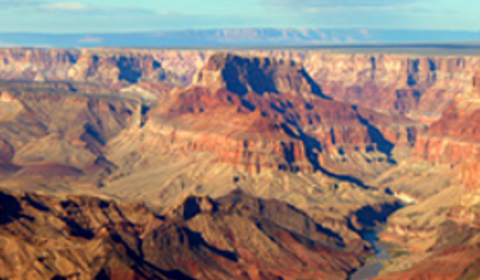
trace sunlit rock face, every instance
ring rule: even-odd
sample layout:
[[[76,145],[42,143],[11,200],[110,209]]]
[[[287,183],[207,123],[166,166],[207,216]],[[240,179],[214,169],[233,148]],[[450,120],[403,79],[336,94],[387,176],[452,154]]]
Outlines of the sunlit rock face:
[[[354,154],[365,153],[376,159],[371,162],[364,161],[365,166],[371,165],[387,166],[394,144],[412,146],[416,134],[421,128],[403,116],[392,114],[383,114],[334,100],[323,94],[321,87],[311,78],[300,64],[289,60],[240,56],[226,53],[219,53],[213,55],[196,75],[190,88],[173,90],[151,114],[175,124],[168,133],[181,149],[189,149],[193,151],[206,151],[216,154],[224,162],[238,166],[249,172],[260,173],[264,170],[283,170],[312,173],[324,169],[323,164],[331,162],[338,165],[340,174],[347,170],[341,170],[342,163]]]
[[[420,134],[412,154],[411,163],[420,164],[426,162],[430,165],[428,170],[445,169],[451,170],[451,180],[446,188],[439,189],[430,196],[424,198],[415,205],[406,208],[398,212],[390,218],[388,227],[384,234],[384,239],[399,243],[415,252],[408,256],[394,260],[390,274],[374,279],[416,279],[421,276],[427,279],[477,279],[480,272],[478,268],[479,236],[478,228],[480,224],[480,186],[477,178],[480,171],[480,158],[478,153],[480,145],[480,99],[478,95],[478,74],[473,79],[471,88],[457,97],[454,101],[444,112],[441,118],[432,124],[426,133]],[[408,268],[402,267],[405,263],[409,263]],[[441,173],[436,177],[442,177]]]
[[[469,91],[472,85],[471,80],[480,65],[480,59],[476,57],[458,56],[430,56],[383,54],[370,55],[364,54],[345,54],[325,53],[320,51],[286,50],[253,50],[234,52],[241,55],[252,55],[258,57],[273,57],[286,61],[293,61],[302,65],[316,83],[320,85],[324,94],[340,100],[377,110],[402,112],[413,119],[428,123],[438,120],[443,112],[457,95]],[[134,83],[147,81],[170,86],[187,85],[191,83],[196,73],[207,61],[214,51],[182,50],[139,50],[117,49],[92,49],[80,50],[2,49],[0,53],[0,78],[9,80],[52,81],[65,80],[95,83],[101,83],[117,89],[130,87]],[[284,81],[282,86],[291,83]]]
[[[74,276],[78,279],[273,279],[280,277],[342,280],[347,278],[349,273],[359,266],[367,251],[361,245],[347,251],[343,241],[332,232],[324,228],[303,212],[281,201],[259,199],[237,191],[215,200],[208,197],[189,197],[161,216],[154,214],[141,203],[120,203],[112,200],[86,196],[71,195],[63,199],[30,193],[14,193],[0,192],[0,242],[2,246],[0,265],[0,276],[10,279],[63,279]]]
[[[81,177],[90,177],[105,176],[116,167],[104,157],[103,148],[107,142],[123,130],[132,127],[140,126],[142,116],[142,106],[139,101],[111,96],[90,94],[78,91],[68,84],[58,83],[6,82],[0,84],[0,133],[0,145],[2,164],[0,170],[7,172],[15,172],[8,178],[14,180],[25,180],[31,184],[38,184],[45,180],[49,181],[63,178],[68,181],[74,182]],[[98,184],[98,178],[92,181],[93,185]]]
[[[470,185],[477,185],[476,181],[473,177],[476,172],[478,163],[480,162],[480,126],[480,96],[478,95],[480,89],[478,74],[473,79],[472,88],[468,91],[458,96],[454,102],[444,111],[442,117],[430,126],[427,133],[420,135],[414,150],[414,155],[434,163],[443,164],[450,164],[452,167],[461,166],[460,180],[463,184]]]
[[[234,52],[241,55],[251,55],[259,57],[272,57],[295,61],[302,64],[314,80],[321,86],[323,93],[336,99],[359,105],[366,108],[385,111],[394,111],[407,114],[411,118],[426,123],[430,123],[439,119],[442,113],[456,96],[471,89],[471,80],[476,70],[480,65],[480,59],[476,57],[429,56],[384,54],[369,55],[365,54],[344,54],[324,53],[320,51],[278,50],[265,51],[257,50],[255,51],[240,51]],[[213,53],[207,52],[203,57],[194,52],[182,53],[181,58],[173,53],[164,52],[165,63],[179,69],[184,69],[187,62],[192,67],[198,66],[198,60],[192,59],[191,56],[205,60]]]

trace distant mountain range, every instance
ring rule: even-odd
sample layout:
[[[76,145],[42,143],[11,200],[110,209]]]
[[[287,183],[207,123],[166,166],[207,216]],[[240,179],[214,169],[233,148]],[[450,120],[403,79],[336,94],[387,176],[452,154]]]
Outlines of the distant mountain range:
[[[439,42],[469,42],[473,41],[480,42],[480,32],[464,31],[401,30],[339,29],[284,29],[262,28],[242,29],[193,30],[150,33],[144,33],[88,34],[56,34],[0,33],[0,47],[10,47],[14,46],[31,47],[122,47],[176,48],[215,47],[250,47],[307,46],[361,44],[393,44]]]

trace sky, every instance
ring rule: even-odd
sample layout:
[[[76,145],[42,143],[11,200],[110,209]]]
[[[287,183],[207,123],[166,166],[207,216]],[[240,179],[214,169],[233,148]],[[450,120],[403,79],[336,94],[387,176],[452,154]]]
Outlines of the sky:
[[[216,29],[261,27],[280,28],[349,28],[435,30],[457,30],[480,31],[480,0],[474,0],[138,0],[134,1],[118,0],[80,0],[66,1],[44,0],[0,0],[0,32],[63,33],[125,33],[196,29]]]

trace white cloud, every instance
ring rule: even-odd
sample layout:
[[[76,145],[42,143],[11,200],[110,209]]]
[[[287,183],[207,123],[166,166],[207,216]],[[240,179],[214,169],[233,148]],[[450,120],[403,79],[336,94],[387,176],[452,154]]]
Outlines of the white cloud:
[[[306,7],[302,9],[302,11],[309,14],[330,13],[356,12],[388,12],[409,11],[413,11],[418,10],[418,7],[414,5],[402,5],[400,6],[328,6],[310,7]]]
[[[96,5],[88,5],[83,3],[77,2],[56,2],[58,3],[45,4],[41,5],[37,12],[44,13],[44,12],[59,13],[63,13],[80,14],[84,16],[95,15],[101,15],[124,16],[136,16],[140,15],[144,16],[148,15],[152,16],[159,15],[153,10],[145,9],[133,7],[124,7]]]
[[[76,2],[66,2],[62,3],[56,3],[45,5],[41,7],[46,10],[61,11],[83,11],[88,9],[88,7],[84,4]]]

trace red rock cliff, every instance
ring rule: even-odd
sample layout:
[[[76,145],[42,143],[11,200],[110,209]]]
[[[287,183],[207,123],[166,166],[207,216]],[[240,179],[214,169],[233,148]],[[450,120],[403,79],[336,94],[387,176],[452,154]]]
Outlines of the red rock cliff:
[[[154,111],[162,123],[174,122],[176,129],[166,130],[175,143],[182,147],[198,151],[207,151],[218,155],[222,161],[241,166],[245,169],[259,173],[263,168],[310,172],[320,169],[323,162],[328,162],[327,158],[343,157],[345,153],[362,152],[383,155],[385,162],[395,143],[408,142],[406,138],[402,138],[398,132],[409,129],[416,130],[415,125],[403,117],[383,115],[369,110],[353,107],[349,104],[332,100],[324,95],[322,90],[299,64],[292,61],[267,58],[247,57],[220,53],[214,55],[198,73],[194,79],[194,84],[187,89],[174,90],[166,100]],[[386,129],[390,128],[397,131],[391,139],[387,139],[375,125]],[[388,126],[393,118],[397,123],[395,128]]]
[[[453,167],[461,166],[462,170],[461,174],[461,182],[467,185],[477,185],[476,180],[473,178],[480,160],[480,100],[478,78],[478,73],[473,79],[473,85],[471,90],[459,96],[445,111],[441,119],[431,125],[427,133],[420,136],[414,150],[414,157],[419,157],[434,163],[445,164],[449,164]]]
[[[396,111],[408,114],[412,118],[429,123],[437,120],[456,96],[471,89],[471,80],[475,71],[480,65],[480,59],[476,57],[433,57],[413,55],[400,55],[390,54],[366,55],[328,54],[320,51],[282,50],[258,51],[237,51],[243,55],[247,54],[263,57],[267,56],[297,61],[303,64],[314,80],[321,86],[323,93],[337,99],[357,104],[367,108],[386,111]],[[133,81],[148,80],[174,85],[189,84],[193,79],[194,75],[204,64],[213,51],[139,50],[92,49],[79,51],[73,50],[39,50],[5,49],[0,51],[0,79],[53,80],[73,80],[105,83],[115,88],[129,87]]]

